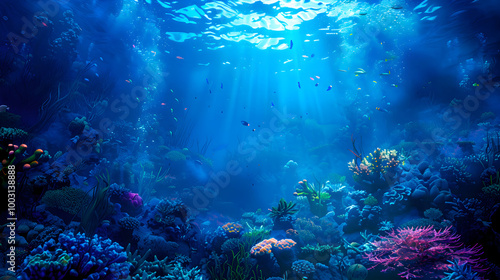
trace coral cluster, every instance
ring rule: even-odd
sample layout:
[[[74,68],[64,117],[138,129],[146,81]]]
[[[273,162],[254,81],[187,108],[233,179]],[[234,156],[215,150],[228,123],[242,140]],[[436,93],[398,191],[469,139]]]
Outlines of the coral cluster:
[[[258,243],[252,247],[250,253],[253,255],[259,255],[270,254],[273,248],[275,248],[279,250],[291,249],[295,244],[296,246],[296,242],[290,239],[287,239],[277,240],[274,238],[270,238],[272,239],[266,239]]]
[[[20,279],[66,279],[70,278],[77,279],[114,279],[125,278],[129,273],[130,264],[126,262],[127,256],[122,247],[108,239],[104,239],[96,235],[90,240],[80,233],[76,234],[70,232],[60,234],[58,238],[59,243],[52,239],[41,247],[41,245],[32,251],[20,267]]]

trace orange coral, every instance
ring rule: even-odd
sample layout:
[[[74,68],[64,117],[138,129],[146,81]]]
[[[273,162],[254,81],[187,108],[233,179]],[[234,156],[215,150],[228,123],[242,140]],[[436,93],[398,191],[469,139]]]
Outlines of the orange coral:
[[[272,239],[266,239],[256,244],[256,245],[251,248],[251,252],[249,252],[253,255],[259,255],[270,254],[272,249],[272,248],[276,248],[279,250],[291,249],[295,244],[296,246],[296,242],[290,239],[283,239],[279,240],[279,241],[274,238],[270,238]]]
[[[223,229],[226,234],[236,234],[240,233],[243,228],[240,224],[234,223],[229,222],[222,226]]]
[[[291,239],[282,239],[277,242],[274,247],[278,248],[280,250],[291,249],[295,244],[296,246],[296,242]]]

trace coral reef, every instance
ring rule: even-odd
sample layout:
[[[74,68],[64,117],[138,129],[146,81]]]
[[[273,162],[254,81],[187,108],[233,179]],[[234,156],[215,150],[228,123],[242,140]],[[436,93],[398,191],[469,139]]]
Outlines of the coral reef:
[[[70,232],[60,234],[58,238],[59,242],[57,243],[52,239],[41,247],[41,245],[32,251],[20,267],[21,274],[19,279],[66,279],[70,277],[74,279],[117,279],[125,277],[129,274],[129,270],[130,264],[126,263],[127,257],[122,247],[108,239],[104,239],[96,235],[90,240],[82,234],[76,234]]]

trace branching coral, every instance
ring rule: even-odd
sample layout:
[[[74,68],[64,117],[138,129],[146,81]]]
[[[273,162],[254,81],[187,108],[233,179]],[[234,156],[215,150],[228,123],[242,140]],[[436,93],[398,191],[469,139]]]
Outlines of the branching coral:
[[[461,264],[467,263],[474,269],[478,271],[484,270],[478,257],[481,253],[482,248],[478,245],[471,247],[460,248],[459,236],[451,232],[449,227],[441,230],[436,230],[431,226],[427,227],[411,228],[401,228],[394,232],[394,230],[380,240],[370,243],[376,248],[372,251],[363,256],[376,264],[369,269],[372,269],[379,265],[383,266],[382,272],[397,270],[402,278],[408,279],[413,278],[421,278],[425,276],[439,276],[451,266],[446,260],[455,259]]]
[[[396,169],[400,162],[398,156],[397,150],[382,150],[378,147],[375,151],[364,158],[358,166],[355,160],[348,163],[349,170],[353,172],[354,178],[357,182],[379,188],[382,187],[386,187],[392,184],[392,180],[396,173]]]

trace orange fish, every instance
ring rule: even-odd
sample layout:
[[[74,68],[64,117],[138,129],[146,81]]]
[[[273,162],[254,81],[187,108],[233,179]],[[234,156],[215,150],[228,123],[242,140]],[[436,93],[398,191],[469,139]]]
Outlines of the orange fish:
[[[184,58],[180,56],[176,56],[177,59],[182,59],[180,60],[184,59]]]

